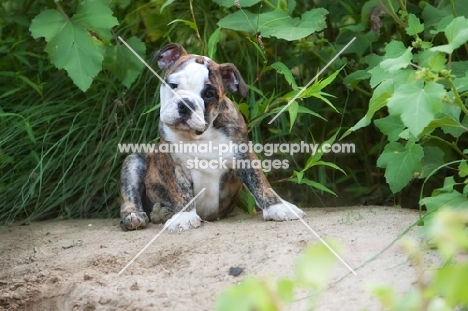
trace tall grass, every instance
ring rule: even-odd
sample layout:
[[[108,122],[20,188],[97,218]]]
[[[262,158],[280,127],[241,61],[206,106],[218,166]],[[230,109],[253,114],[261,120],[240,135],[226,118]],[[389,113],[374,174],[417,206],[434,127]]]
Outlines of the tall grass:
[[[76,89],[62,73],[58,73],[44,87],[43,97],[29,91],[24,98],[18,93],[8,98],[8,105],[3,108],[0,143],[0,183],[1,187],[0,220],[2,224],[8,223],[15,219],[29,221],[33,219],[58,216],[68,218],[98,216],[115,216],[118,209],[118,182],[120,166],[125,156],[118,153],[117,144],[123,141],[146,142],[157,138],[158,117],[156,112],[142,114],[158,102],[157,82],[147,74],[141,75],[136,87],[126,90],[110,77],[103,75],[95,85],[88,96],[76,92]]]

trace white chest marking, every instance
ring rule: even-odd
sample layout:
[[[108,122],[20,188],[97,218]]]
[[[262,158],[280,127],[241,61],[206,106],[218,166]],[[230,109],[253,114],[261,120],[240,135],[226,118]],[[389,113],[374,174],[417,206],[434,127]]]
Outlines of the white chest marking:
[[[221,132],[211,127],[201,135],[197,136],[193,136],[188,132],[183,132],[175,131],[166,126],[164,130],[166,141],[171,142],[179,146],[178,152],[173,152],[172,156],[179,161],[181,165],[185,168],[187,173],[191,175],[193,183],[193,194],[195,195],[200,192],[204,187],[206,189],[203,194],[196,199],[197,212],[200,217],[204,218],[209,215],[218,212],[219,208],[220,177],[232,167],[234,154],[230,151],[220,154],[219,150],[221,145],[229,144],[228,138]],[[192,149],[180,152],[181,148],[184,144],[191,144]],[[206,152],[202,151],[202,144],[204,148],[210,145],[212,150]],[[206,168],[206,164],[211,164],[207,167]]]

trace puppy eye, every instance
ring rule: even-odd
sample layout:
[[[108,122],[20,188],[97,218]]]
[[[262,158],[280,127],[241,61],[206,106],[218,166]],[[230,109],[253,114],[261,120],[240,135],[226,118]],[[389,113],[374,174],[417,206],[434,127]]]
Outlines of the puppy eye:
[[[172,89],[176,89],[178,86],[178,84],[172,83],[168,83],[169,87]]]
[[[211,89],[208,89],[204,91],[203,96],[205,98],[210,99],[215,97],[216,95],[216,94],[215,90]]]

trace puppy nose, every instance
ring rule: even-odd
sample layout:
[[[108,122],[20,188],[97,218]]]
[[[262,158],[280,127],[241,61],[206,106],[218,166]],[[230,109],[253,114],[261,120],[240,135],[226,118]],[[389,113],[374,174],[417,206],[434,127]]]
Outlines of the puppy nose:
[[[179,114],[182,117],[187,117],[191,115],[192,111],[194,111],[195,106],[194,102],[191,101],[187,99],[184,99],[184,101],[179,101],[177,105]]]

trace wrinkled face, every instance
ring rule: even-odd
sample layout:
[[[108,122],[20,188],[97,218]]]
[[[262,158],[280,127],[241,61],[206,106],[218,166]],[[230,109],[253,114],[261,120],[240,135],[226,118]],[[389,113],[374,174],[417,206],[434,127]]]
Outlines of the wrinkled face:
[[[160,119],[163,123],[180,131],[194,131],[195,134],[200,135],[210,126],[217,114],[217,103],[220,97],[222,89],[219,84],[222,80],[219,76],[219,71],[216,63],[207,57],[194,55],[187,55],[178,60],[171,68],[167,70],[165,80],[168,86],[162,85],[160,90],[161,102],[161,110]]]

